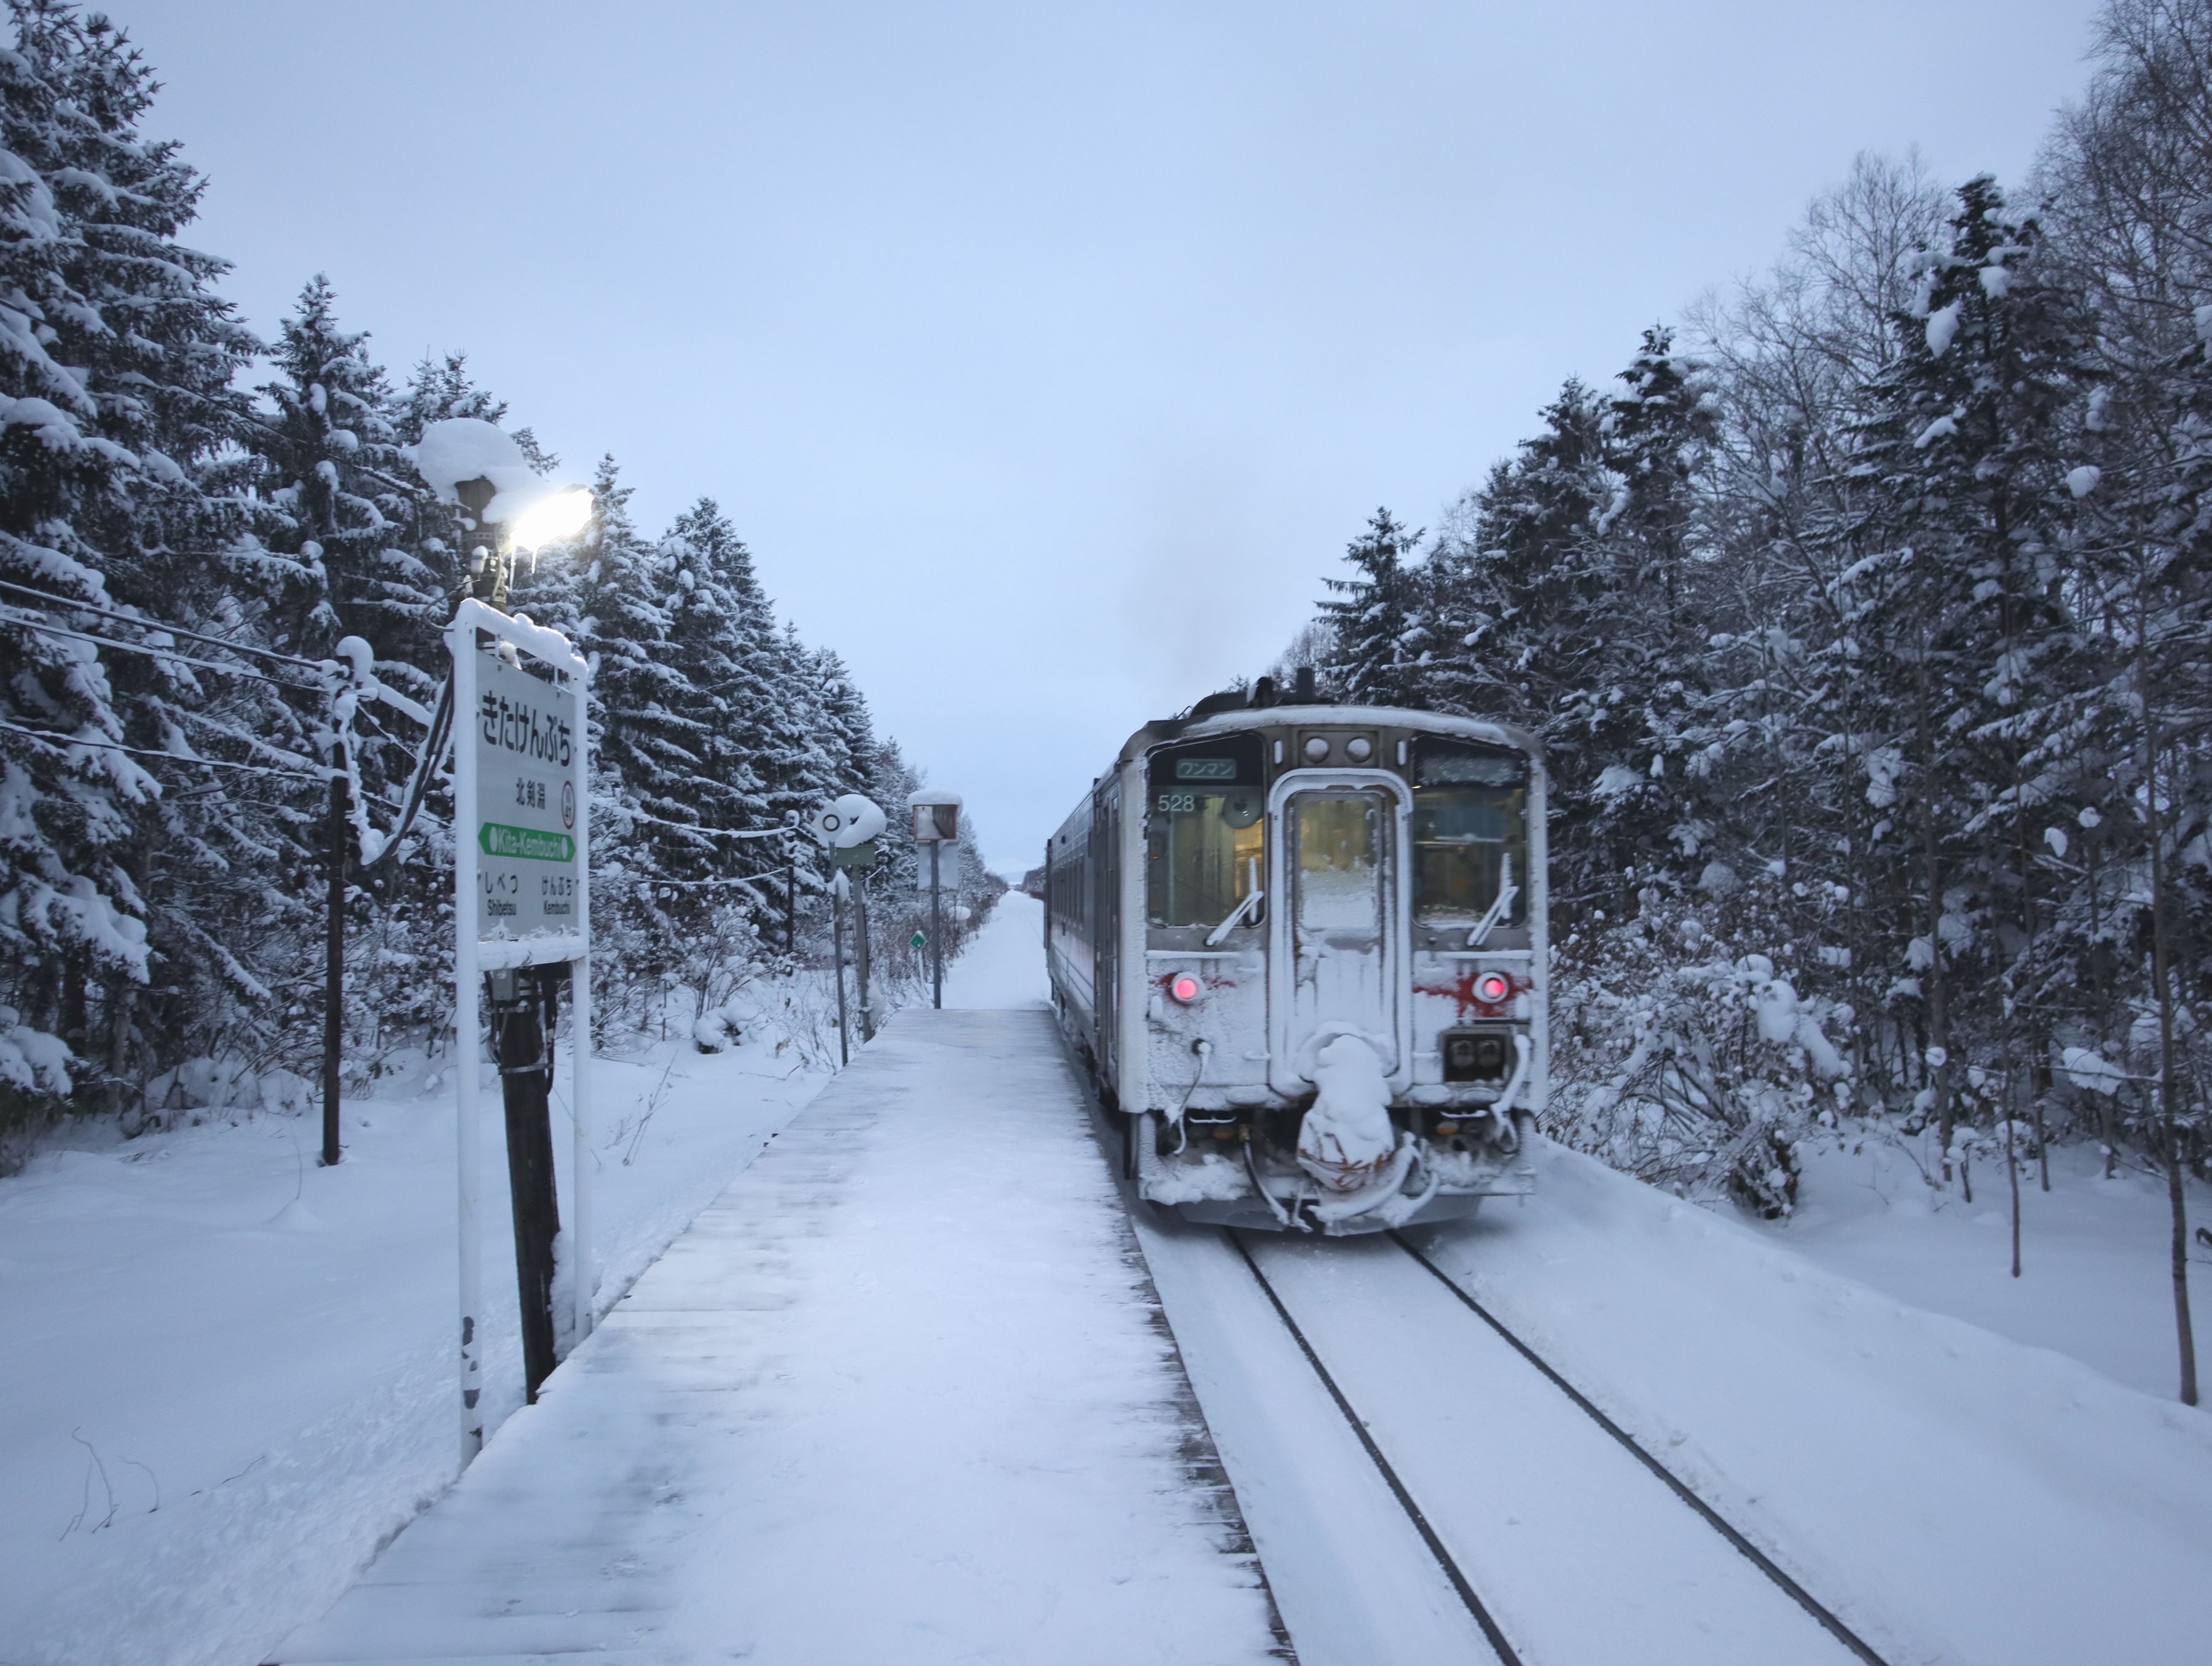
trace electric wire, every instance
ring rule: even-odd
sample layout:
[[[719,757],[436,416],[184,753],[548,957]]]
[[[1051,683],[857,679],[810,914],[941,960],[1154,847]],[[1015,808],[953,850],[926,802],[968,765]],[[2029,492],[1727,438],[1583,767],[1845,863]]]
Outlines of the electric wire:
[[[150,645],[124,642],[57,625],[12,610],[0,613],[0,624],[13,625],[50,635],[173,661],[222,674],[307,693],[321,693],[320,685],[289,682],[263,672],[203,659],[171,649]]]
[[[160,621],[139,617],[65,597],[54,595],[11,581],[0,580],[0,589],[16,592],[70,610],[93,614],[140,628],[155,630],[319,673],[325,669],[325,663],[270,650],[241,644]]]
[[[58,750],[75,746],[115,751],[180,765],[226,768],[258,774],[287,776],[326,785],[331,772],[312,774],[273,765],[241,763],[135,747],[118,742],[91,740],[33,730],[0,720],[0,730],[45,743]]]
[[[450,675],[441,682],[416,767],[410,775],[398,820],[374,857],[362,866],[373,867],[392,855],[420,815],[430,778],[445,752],[451,732],[453,713],[453,685]]]

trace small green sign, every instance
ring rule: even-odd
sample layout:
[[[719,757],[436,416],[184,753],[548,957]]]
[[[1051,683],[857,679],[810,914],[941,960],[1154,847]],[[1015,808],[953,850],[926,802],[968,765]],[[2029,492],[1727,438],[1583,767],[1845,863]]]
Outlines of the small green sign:
[[[484,822],[480,830],[479,843],[485,854],[494,857],[568,863],[575,859],[575,843],[571,834],[525,828],[494,822]]]
[[[835,868],[852,870],[872,870],[877,864],[879,850],[875,840],[871,839],[857,845],[835,848],[830,852]]]
[[[927,942],[926,935],[917,930],[909,939],[910,946],[918,950],[925,947]]]

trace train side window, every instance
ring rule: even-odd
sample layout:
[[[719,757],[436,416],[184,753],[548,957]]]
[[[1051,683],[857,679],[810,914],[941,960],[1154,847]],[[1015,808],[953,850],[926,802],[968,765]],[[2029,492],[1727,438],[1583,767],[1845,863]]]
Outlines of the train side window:
[[[1265,791],[1259,736],[1242,734],[1160,750],[1149,761],[1146,814],[1148,924],[1156,927],[1218,925],[1264,881]]]
[[[1510,928],[1526,924],[1528,900],[1527,823],[1528,761],[1517,754],[1423,736],[1414,743],[1414,803],[1411,827],[1414,861],[1413,912],[1417,919],[1474,924],[1486,915],[1506,885],[1516,892],[1500,923]]]

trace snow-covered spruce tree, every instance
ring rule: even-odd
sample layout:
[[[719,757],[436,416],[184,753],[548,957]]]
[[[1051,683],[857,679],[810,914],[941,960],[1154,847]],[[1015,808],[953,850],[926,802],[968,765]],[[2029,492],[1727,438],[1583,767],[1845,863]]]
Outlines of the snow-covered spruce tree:
[[[258,389],[272,410],[253,430],[270,546],[297,554],[323,579],[322,591],[304,608],[295,634],[301,650],[325,655],[340,635],[361,635],[409,692],[420,697],[434,688],[446,585],[416,550],[421,500],[428,495],[402,455],[392,415],[393,397],[384,372],[368,355],[368,335],[340,328],[330,282],[319,275],[305,285],[274,346],[274,377]]]
[[[1614,873],[1631,884],[1662,876],[1676,888],[1695,880],[1707,862],[1714,821],[1702,784],[1711,771],[1717,736],[1708,658],[1711,585],[1701,555],[1699,489],[1716,436],[1716,405],[1701,365],[1676,353],[1671,330],[1650,329],[1599,425],[1616,492],[1594,528],[1594,556],[1604,584],[1590,624],[1602,633],[1599,680],[1568,690],[1547,733],[1575,741],[1587,767],[1596,766],[1588,818],[1570,818],[1561,828],[1570,862],[1583,859],[1587,889]]]
[[[1613,399],[1601,401],[1573,382],[1544,414],[1547,428],[1456,507],[1425,574],[1416,634],[1427,652],[1422,676],[1435,705],[1520,723],[1542,736],[1559,791],[1553,831],[1553,899],[1565,920],[1589,909],[1627,912],[1638,885],[1658,874],[1683,884],[1702,869],[1714,819],[1703,803],[1712,697],[1702,668],[1708,653],[1705,588],[1697,544],[1698,483],[1717,425],[1696,365],[1675,354],[1669,332],[1652,330]]]
[[[241,409],[231,378],[258,347],[212,289],[224,264],[179,245],[202,185],[173,147],[137,131],[154,91],[151,71],[112,25],[50,0],[11,0],[12,49],[0,61],[0,390],[14,402],[0,441],[0,578],[97,604],[145,612],[252,639],[283,564],[228,548],[240,517],[222,494]],[[70,1103],[88,1111],[118,1106],[149,1069],[266,1006],[266,985],[231,947],[238,922],[268,912],[270,865],[253,806],[265,778],[154,761],[115,747],[249,759],[270,694],[268,685],[0,624],[11,673],[0,700],[0,1142],[19,1152],[21,1134]],[[134,628],[83,617],[99,633],[144,640]]]
[[[1600,403],[1572,379],[1542,415],[1544,431],[1522,444],[1514,457],[1494,465],[1484,487],[1463,495],[1450,512],[1419,597],[1425,613],[1419,627],[1431,657],[1422,673],[1431,701],[1440,709],[1496,718],[1545,733],[1568,692],[1595,682],[1601,639],[1578,628],[1581,614],[1605,586],[1604,577],[1589,566],[1593,529],[1613,494],[1604,473]]]
[[[783,810],[798,807],[775,788],[801,746],[793,727],[787,674],[777,662],[774,622],[745,546],[713,499],[702,498],[675,521],[661,552],[674,580],[668,611],[672,662],[702,701],[700,811],[708,826],[725,832],[770,833],[785,826]],[[786,837],[720,841],[714,871],[727,900],[740,902],[761,941],[781,942],[786,928],[782,868],[792,851]]]
[[[608,1033],[660,1022],[662,999],[676,981],[682,921],[704,900],[696,881],[714,877],[717,845],[699,809],[706,701],[671,659],[669,600],[678,584],[662,548],[639,532],[628,511],[629,496],[611,457],[594,473],[592,518],[576,540],[547,548],[516,577],[514,609],[567,633],[592,665],[591,725],[594,964],[605,996],[599,1021]]]
[[[1849,466],[1853,439],[1871,412],[1871,388],[1923,327],[1909,315],[1922,253],[1943,233],[1948,201],[1917,161],[1861,154],[1845,181],[1814,200],[1777,270],[1697,316],[1722,413],[1706,510],[1717,551],[1710,591],[1716,634],[1713,678],[1727,706],[1717,790],[1727,794],[1715,858],[1731,871],[1754,875],[1780,860],[1792,881],[1783,894],[1795,938],[1814,950],[1799,967],[1800,990],[1817,989],[1856,1009],[1856,1024],[1834,1032],[1855,1053],[1858,1081],[1872,1089],[1915,1075],[1920,1066],[1900,1050],[1886,1001],[1910,931],[1896,935],[1887,899],[1897,872],[1893,857],[1875,860],[1870,830],[1887,813],[1869,802],[1869,791],[1893,803],[1887,773],[1871,785],[1865,760],[1888,697],[1861,651],[1866,596],[1845,578],[1877,547],[1863,504],[1875,482]]]
[[[1920,1100],[1947,1148],[1956,1113],[1954,1051],[1979,1035],[1984,1054],[1995,1051],[1996,978],[2025,944],[2022,909],[2033,881],[2032,850],[2023,849],[2025,727],[2015,717],[2034,659],[2066,633],[2057,548],[2065,539],[2060,414],[2080,391],[2081,336],[2066,293],[2044,282],[2033,260],[2036,227],[2008,220],[1994,183],[1984,177],[1960,188],[1949,249],[1929,253],[1925,286],[1912,311],[1923,326],[1879,383],[1853,468],[1870,482],[1866,520],[1842,530],[1872,548],[1852,568],[1852,584],[1867,598],[1861,651],[1889,698],[1866,755],[1875,800],[1892,797],[1903,814],[1875,824],[1872,839],[1895,857],[1903,888],[1890,901],[1918,915],[1893,993],[1924,1013],[1929,1080]],[[1978,1015],[1960,1009],[1969,993],[1980,996]],[[2001,1068],[1995,1056],[1977,1058],[1976,1068]]]
[[[1414,571],[1408,564],[1423,536],[1398,522],[1387,508],[1379,508],[1363,533],[1346,548],[1346,560],[1354,571],[1351,579],[1326,578],[1323,582],[1332,594],[1320,603],[1321,616],[1334,626],[1334,639],[1325,675],[1336,697],[1357,704],[1406,705],[1419,703],[1418,647],[1409,639]]]
[[[403,439],[420,438],[416,412],[402,404],[368,351],[368,335],[340,327],[331,285],[319,275],[305,286],[272,353],[274,376],[258,389],[266,404],[248,431],[259,465],[257,523],[270,546],[296,554],[314,580],[289,610],[290,636],[300,652],[328,656],[343,636],[359,636],[371,645],[380,681],[427,706],[448,670],[441,632],[450,608],[457,530],[403,453]],[[345,1054],[349,1070],[374,1073],[381,1051],[416,1040],[443,1022],[447,1003],[441,991],[451,903],[445,839],[424,827],[388,857],[356,873],[349,894]],[[356,818],[371,823],[389,819],[413,770],[422,735],[418,724],[387,708],[366,708],[355,725],[351,761],[362,794]],[[329,857],[327,829],[303,802],[301,866],[323,873]],[[446,403],[484,407],[489,400],[465,386],[457,358],[444,365]],[[307,978],[322,951],[318,924],[302,935],[300,977]],[[320,735],[320,712],[310,712],[306,726]]]

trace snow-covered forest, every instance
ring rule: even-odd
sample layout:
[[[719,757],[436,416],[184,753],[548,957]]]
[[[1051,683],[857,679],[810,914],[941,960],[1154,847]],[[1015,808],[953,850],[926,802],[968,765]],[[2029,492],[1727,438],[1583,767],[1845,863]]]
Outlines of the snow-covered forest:
[[[591,484],[597,509],[581,536],[539,552],[512,605],[568,633],[593,662],[593,908],[601,1021],[611,1033],[707,1014],[759,972],[821,957],[828,932],[820,853],[782,832],[791,815],[857,790],[896,810],[918,780],[831,650],[807,645],[776,617],[736,525],[704,496],[657,536],[635,524],[614,459],[564,472],[455,354],[391,373],[318,275],[266,342],[222,295],[227,264],[185,240],[205,183],[175,146],[143,133],[155,71],[104,18],[51,0],[8,0],[11,47],[0,54],[0,1173],[16,1166],[40,1131],[72,1115],[149,1125],[244,1072],[279,1099],[301,1096],[319,1055],[335,647],[354,635],[374,649],[377,677],[411,703],[428,706],[443,673],[442,627],[460,587],[459,510],[436,501],[408,455],[428,422],[462,415],[506,424],[538,470]],[[377,863],[350,864],[344,1067],[361,1083],[397,1048],[434,1045],[449,1020],[452,839],[434,789],[422,821]],[[363,709],[353,749],[367,849],[392,824],[423,730],[394,705]],[[890,978],[910,978],[913,851],[896,815],[878,886],[895,906],[878,950]],[[967,904],[978,918],[994,886],[966,840]]]
[[[2087,90],[2056,122],[2030,179],[1937,181],[1915,156],[1867,155],[1810,206],[1777,264],[1648,331],[1613,385],[1566,384],[1521,445],[1421,533],[1379,512],[1284,664],[1318,662],[1340,696],[1500,717],[1540,735],[1550,756],[1558,1134],[1650,1179],[1785,1213],[1796,1190],[1795,1144],[1817,1124],[1866,1115],[1925,1139],[1940,1184],[1970,1186],[2013,1157],[2030,1177],[2045,1137],[2100,1139],[2118,1160],[2202,1172],[2212,1052],[2212,9],[2203,0],[2112,0],[2100,15]]]

